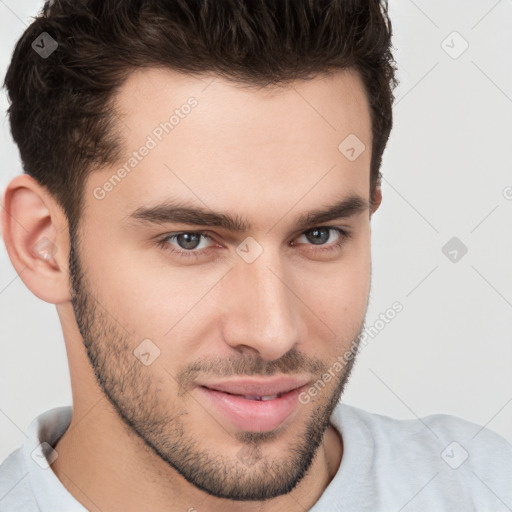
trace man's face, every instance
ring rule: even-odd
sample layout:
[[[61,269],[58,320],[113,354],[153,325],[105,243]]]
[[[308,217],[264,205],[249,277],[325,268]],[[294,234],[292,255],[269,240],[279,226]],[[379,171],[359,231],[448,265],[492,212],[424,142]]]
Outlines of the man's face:
[[[73,306],[98,382],[125,423],[159,456],[200,489],[221,498],[261,500],[289,492],[304,475],[314,457],[352,365],[338,363],[362,330],[371,283],[369,181],[371,130],[369,111],[359,76],[346,72],[294,83],[282,88],[248,89],[214,77],[193,78],[162,70],[146,70],[133,74],[118,93],[117,108],[125,151],[118,165],[91,173],[85,186],[85,201],[78,234],[80,244],[73,244],[70,260],[74,292]],[[312,216],[350,198],[358,198],[330,217]],[[367,148],[358,156],[362,146],[354,146],[355,135]],[[201,209],[202,218],[184,209]]]

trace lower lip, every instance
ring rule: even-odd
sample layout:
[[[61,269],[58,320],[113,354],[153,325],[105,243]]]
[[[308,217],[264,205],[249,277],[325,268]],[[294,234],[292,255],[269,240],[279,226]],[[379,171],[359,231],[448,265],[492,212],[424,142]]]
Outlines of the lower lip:
[[[219,412],[233,424],[240,429],[245,431],[260,432],[266,432],[274,430],[280,426],[290,415],[296,408],[299,402],[298,397],[307,386],[303,386],[287,393],[278,398],[270,400],[251,400],[238,395],[235,395],[213,390],[202,386],[197,389],[205,395]]]

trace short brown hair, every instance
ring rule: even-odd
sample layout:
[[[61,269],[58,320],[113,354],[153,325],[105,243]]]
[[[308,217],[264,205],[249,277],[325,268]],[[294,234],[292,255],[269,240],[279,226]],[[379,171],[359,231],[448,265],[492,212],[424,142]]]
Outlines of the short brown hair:
[[[392,127],[393,90],[397,83],[391,47],[391,25],[386,1],[372,0],[54,0],[45,4],[41,13],[27,29],[16,46],[5,80],[10,101],[9,114],[12,135],[19,148],[24,171],[48,189],[65,211],[72,229],[78,224],[84,180],[96,168],[115,163],[121,154],[121,142],[113,108],[113,97],[133,69],[148,67],[166,67],[192,74],[212,72],[236,82],[263,86],[282,83],[336,69],[353,68],[360,74],[365,87],[371,111],[373,141],[370,172],[370,191],[372,195],[381,178],[380,169],[382,155]],[[31,46],[44,31],[58,43],[57,50],[43,59]]]

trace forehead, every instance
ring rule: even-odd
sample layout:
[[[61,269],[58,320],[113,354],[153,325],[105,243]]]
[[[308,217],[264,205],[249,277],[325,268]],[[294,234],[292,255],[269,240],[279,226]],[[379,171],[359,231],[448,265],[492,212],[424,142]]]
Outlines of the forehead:
[[[132,73],[116,95],[116,113],[125,152],[116,165],[92,173],[87,184],[88,201],[96,208],[108,207],[123,216],[143,204],[164,201],[170,196],[195,201],[211,208],[245,204],[246,212],[263,217],[265,211],[279,204],[284,210],[303,198],[300,203],[307,207],[329,199],[325,194],[338,198],[347,193],[356,193],[368,197],[371,148],[371,121],[368,103],[360,77],[353,71],[340,71],[307,80],[296,80],[283,86],[251,87],[240,85],[215,75],[190,76],[164,69],[146,69]],[[99,187],[107,191],[100,204],[90,195]],[[357,158],[345,151],[355,148]]]

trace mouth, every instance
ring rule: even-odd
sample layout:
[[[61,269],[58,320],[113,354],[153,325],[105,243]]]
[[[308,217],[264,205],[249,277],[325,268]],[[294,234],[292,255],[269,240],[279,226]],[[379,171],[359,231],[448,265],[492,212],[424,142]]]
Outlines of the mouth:
[[[199,384],[196,388],[206,400],[203,401],[215,416],[227,421],[240,430],[255,432],[267,432],[278,428],[297,410],[299,405],[298,396],[307,386],[310,380],[302,378],[286,378],[280,377],[272,379],[248,379],[233,381],[213,382]]]
[[[249,400],[263,401],[272,400],[278,398],[279,398],[285,394],[287,392],[285,392],[274,395],[260,396],[239,395],[233,395],[236,396],[241,396],[246,399]]]

